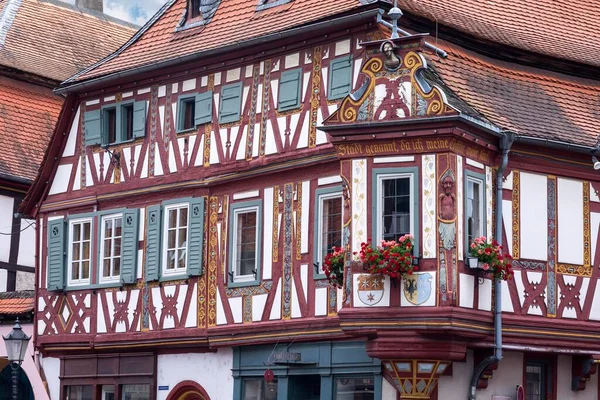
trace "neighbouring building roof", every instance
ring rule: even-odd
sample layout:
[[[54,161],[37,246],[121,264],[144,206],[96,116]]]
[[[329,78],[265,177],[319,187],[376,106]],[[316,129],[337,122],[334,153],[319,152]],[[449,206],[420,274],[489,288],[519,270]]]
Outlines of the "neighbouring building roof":
[[[437,43],[448,52],[448,58],[442,59],[434,57],[430,64],[447,87],[457,96],[476,110],[478,119],[482,117],[497,126],[527,136],[592,147],[598,143],[599,137],[598,121],[600,121],[600,81],[575,77],[538,68],[523,66],[486,57],[445,42]],[[466,110],[460,110],[466,114],[473,114]]]
[[[55,95],[50,87],[33,84],[38,83],[50,86],[63,80],[115,50],[134,34],[135,26],[90,10],[83,11],[72,5],[55,0],[7,0],[0,3],[0,75],[0,115],[0,177],[25,182],[32,181],[35,177],[54,128],[64,100],[62,96]]]
[[[18,315],[34,311],[35,295],[33,290],[23,290],[25,291],[4,292],[0,294],[0,315]]]
[[[23,72],[39,76],[56,81],[62,81],[114,51],[131,37],[138,30],[136,26],[90,10],[83,11],[72,5],[55,0],[5,0],[0,5],[0,65]]]
[[[35,178],[45,150],[63,104],[63,98],[52,93],[52,89],[37,85],[27,83],[0,76],[0,174],[30,180]]]

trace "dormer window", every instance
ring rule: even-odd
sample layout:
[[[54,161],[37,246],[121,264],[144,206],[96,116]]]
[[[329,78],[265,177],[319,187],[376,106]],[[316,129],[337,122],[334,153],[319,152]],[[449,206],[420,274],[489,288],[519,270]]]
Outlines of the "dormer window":
[[[200,0],[188,0],[188,5],[189,19],[194,19],[200,16],[201,16],[200,9]]]
[[[258,0],[257,11],[259,11],[269,9],[274,7],[292,2],[292,0]]]

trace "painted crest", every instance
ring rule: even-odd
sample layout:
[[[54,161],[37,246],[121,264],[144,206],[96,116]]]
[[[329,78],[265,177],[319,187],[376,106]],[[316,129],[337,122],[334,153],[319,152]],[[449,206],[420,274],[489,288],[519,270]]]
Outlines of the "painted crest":
[[[403,278],[403,290],[405,298],[411,303],[415,305],[420,305],[427,301],[430,298],[432,290],[432,284],[433,278],[430,273],[423,273],[419,274],[408,275]]]
[[[362,303],[366,305],[371,306],[378,304],[382,299],[385,291],[384,284],[384,277],[380,275],[363,274],[358,276],[358,297]]]

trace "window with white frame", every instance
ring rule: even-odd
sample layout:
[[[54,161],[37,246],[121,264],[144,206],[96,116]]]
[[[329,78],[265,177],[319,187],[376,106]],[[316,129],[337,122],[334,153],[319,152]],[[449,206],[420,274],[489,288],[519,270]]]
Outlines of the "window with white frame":
[[[69,227],[69,236],[68,267],[68,285],[74,285],[90,284],[91,241],[92,221],[91,219],[70,220]]]
[[[377,242],[384,240],[396,240],[400,237],[406,234],[414,234],[414,207],[413,174],[378,174],[377,177],[377,224]]]
[[[472,176],[467,176],[466,181],[466,223],[467,243],[472,243],[474,239],[483,235],[484,233],[484,188],[483,181]]]
[[[101,226],[101,233],[100,252],[101,256],[100,279],[101,282],[114,282],[119,280],[121,271],[121,255],[122,233],[122,214],[116,214],[102,217]]]
[[[256,279],[257,266],[258,260],[257,254],[258,246],[258,218],[259,212],[258,207],[248,207],[234,210],[234,225],[232,228],[233,236],[233,247],[232,262],[233,282],[239,282],[252,281]]]
[[[317,250],[316,262],[320,264],[320,273],[322,273],[323,260],[327,254],[331,253],[333,247],[341,247],[342,243],[342,212],[343,198],[340,192],[319,195],[317,192],[318,203]]]
[[[188,213],[189,205],[186,203],[165,206],[164,237],[166,239],[163,243],[163,275],[169,275],[185,273],[187,268],[187,254],[188,232]]]

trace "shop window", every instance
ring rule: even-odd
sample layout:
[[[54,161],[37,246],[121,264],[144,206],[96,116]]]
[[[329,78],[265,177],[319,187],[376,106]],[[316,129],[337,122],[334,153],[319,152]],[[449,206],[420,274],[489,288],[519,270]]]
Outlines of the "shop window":
[[[259,280],[260,253],[262,224],[261,206],[261,202],[247,202],[232,205],[230,227],[231,227],[230,258],[230,284],[237,284],[241,283],[247,285],[258,284]]]
[[[150,400],[150,385],[146,384],[130,384],[126,385],[123,385],[121,390],[122,392],[122,400]]]
[[[553,363],[548,360],[527,360],[525,364],[525,386],[526,398],[529,400],[542,400],[553,399],[553,376],[554,372]]]
[[[483,175],[477,174],[470,171],[465,171],[465,224],[466,242],[468,246],[475,238],[485,236],[485,224],[486,220],[485,205],[486,201],[485,196],[485,179]]]
[[[77,220],[70,221],[69,228],[68,274],[68,284],[71,286],[86,284],[90,284],[91,240],[92,220],[91,219]]]
[[[247,379],[243,381],[243,400],[273,400],[277,399],[278,389],[278,383],[277,379],[273,380],[274,381],[267,383],[264,379]]]
[[[71,386],[65,386],[65,400],[92,400],[93,389],[93,385],[75,385]]]
[[[335,379],[335,393],[334,400],[374,400],[375,386],[374,376],[369,377],[344,377]]]
[[[392,168],[388,169],[373,169],[373,200],[375,208],[373,228],[373,237],[374,244],[379,244],[381,240],[398,240],[402,235],[412,234],[414,238],[414,248],[416,252],[419,247],[418,242],[419,233],[418,214],[418,181],[416,168]]]
[[[100,400],[115,400],[115,396],[114,387],[113,385],[102,385],[101,390],[101,395]]]
[[[316,223],[315,231],[316,233],[314,262],[319,264],[319,274],[322,274],[323,260],[328,253],[331,253],[334,246],[341,247],[342,243],[342,211],[343,205],[342,188],[338,186],[332,188],[320,189],[316,190],[317,206],[315,219]]]

